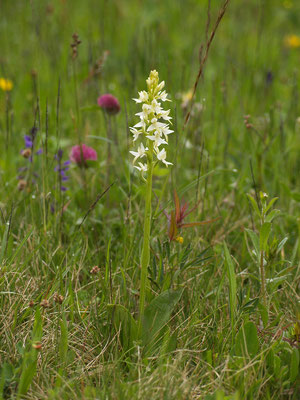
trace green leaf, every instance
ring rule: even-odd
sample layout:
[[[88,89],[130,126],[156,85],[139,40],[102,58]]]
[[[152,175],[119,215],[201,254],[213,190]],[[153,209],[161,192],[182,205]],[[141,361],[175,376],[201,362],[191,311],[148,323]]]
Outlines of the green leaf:
[[[299,352],[297,348],[294,348],[291,355],[290,372],[289,380],[293,383],[296,379],[298,375],[299,371]]]
[[[259,257],[259,238],[257,234],[253,231],[249,229],[246,228],[245,230],[248,235],[250,238],[255,249],[256,256]]]
[[[59,346],[59,350],[60,362],[61,364],[65,364],[66,363],[68,347],[68,327],[66,319],[65,314],[63,314],[62,319],[60,323],[61,334]]]
[[[249,199],[252,206],[258,217],[261,218],[261,213],[255,200],[251,195],[247,194],[248,199]]]
[[[224,242],[224,248],[225,262],[227,269],[227,273],[229,281],[229,285],[230,291],[229,289],[230,307],[230,311],[232,330],[232,335],[234,331],[234,325],[236,309],[236,277],[233,263],[227,247],[226,242]]]
[[[261,318],[263,322],[264,327],[266,327],[267,326],[269,317],[268,316],[268,312],[265,306],[261,303],[260,304],[259,302],[258,307],[260,314]]]
[[[23,398],[21,397],[26,394],[31,384],[36,372],[37,361],[38,355],[38,350],[32,346],[24,355],[22,364],[21,369],[21,374],[18,388],[17,399]],[[32,335],[32,344],[40,342],[42,337],[42,320],[39,308],[38,308],[35,315],[35,320]]]
[[[176,305],[180,299],[183,291],[181,290],[174,291],[172,290],[168,290],[163,292],[152,300],[150,304],[145,308],[144,316],[142,322],[142,341],[143,345],[152,345],[159,340],[164,328],[168,322],[173,311]]]
[[[260,242],[259,240],[260,246],[260,250],[262,251],[266,251],[267,246],[267,242],[270,234],[271,228],[271,224],[270,222],[266,222],[261,226],[260,231]]]
[[[13,379],[14,375],[14,369],[12,365],[6,362],[5,361],[0,369],[0,398],[1,400],[5,397],[1,397],[3,396],[3,392],[6,385],[8,383]]]
[[[259,302],[259,298],[254,298],[256,299],[253,299],[244,304],[241,308],[241,311],[245,313],[250,313],[254,312],[257,307]]]
[[[280,376],[281,364],[281,360],[279,356],[278,355],[274,355],[274,374],[276,378],[279,378]]]
[[[266,217],[265,220],[267,222],[272,222],[272,220],[280,215],[281,215],[281,211],[277,209],[272,210]]]
[[[10,228],[9,224],[6,224],[5,229],[3,236],[1,245],[0,260],[0,265],[1,265],[5,255],[5,252],[8,238],[9,228]]]
[[[248,355],[252,357],[256,355],[259,349],[259,343],[257,333],[257,329],[253,322],[246,322],[241,328],[238,333],[236,337],[235,346],[235,354],[239,356],[243,356]]]
[[[276,197],[271,200],[270,201],[265,210],[264,209],[264,214],[266,215],[268,211],[274,204],[278,199],[278,197]]]
[[[281,251],[288,239],[288,237],[285,237],[285,238],[281,240],[281,241],[278,245],[276,250],[276,254],[277,254]]]
[[[300,192],[298,192],[294,191],[290,193],[290,195],[295,201],[300,202]]]
[[[134,343],[137,339],[137,335],[138,331],[137,323],[127,308],[120,304],[108,304],[107,306],[109,311],[111,315],[112,321],[115,328],[116,332],[120,332],[120,340],[123,347],[125,351],[129,351],[134,347]]]

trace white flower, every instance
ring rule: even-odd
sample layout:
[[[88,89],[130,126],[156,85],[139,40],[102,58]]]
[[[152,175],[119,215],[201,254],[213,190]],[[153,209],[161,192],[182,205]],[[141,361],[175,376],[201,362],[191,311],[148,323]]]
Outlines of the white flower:
[[[130,130],[133,135],[133,141],[136,141],[138,138],[142,133],[142,131],[140,130],[135,129],[137,128],[131,127]]]
[[[161,130],[164,126],[165,124],[158,121],[157,118],[153,118],[151,121],[151,125],[148,127],[147,131],[151,132],[152,131],[154,130],[161,131]]]
[[[169,116],[170,110],[167,110],[163,111],[165,110],[161,111],[159,114],[159,117],[164,119],[165,120],[170,120],[173,118]]]
[[[170,130],[167,124],[162,124],[164,125],[161,129],[161,133],[164,135],[166,140],[168,140],[168,136],[169,134],[175,132],[172,130]]]
[[[160,132],[155,130],[154,135],[148,135],[146,136],[149,140],[154,141],[154,147],[158,152],[158,147],[162,144],[168,144],[162,137]]]
[[[135,168],[142,172],[146,172],[147,170],[147,164],[144,164],[140,162],[137,164],[139,164],[139,168],[138,166],[134,166],[134,168]]]
[[[132,151],[129,152],[134,156],[133,163],[133,165],[138,158],[142,158],[146,156],[146,151],[148,151],[148,150],[147,146],[145,149],[143,144],[142,142],[138,148],[138,152]]]
[[[166,150],[163,148],[161,151],[156,154],[158,160],[162,161],[168,168],[168,165],[174,165],[170,162],[167,162],[166,159]]]
[[[161,101],[169,101],[171,100],[167,99],[167,95],[166,91],[162,91],[164,92],[159,92],[157,96],[157,98],[161,99]]]
[[[133,99],[136,103],[140,103],[148,101],[148,93],[145,91],[140,91],[139,94],[139,98],[137,99]]]
[[[168,135],[173,132],[169,126],[171,119],[170,110],[165,110],[162,106],[162,102],[171,101],[167,98],[168,94],[163,89],[165,85],[164,81],[160,82],[158,72],[154,70],[150,72],[149,78],[146,80],[147,86],[147,91],[140,91],[138,99],[133,99],[137,103],[141,103],[142,111],[135,114],[139,118],[139,122],[134,125],[130,130],[133,135],[133,142],[143,137],[147,140],[148,146],[147,148],[144,142],[139,144],[137,151],[129,151],[134,157],[133,164],[139,159],[147,156],[147,151],[149,154],[148,164],[144,164],[138,161],[138,166],[133,166],[144,174],[150,166],[149,162],[153,162],[152,167],[156,161],[160,161],[167,166],[173,164],[167,161],[166,162],[167,153],[165,148],[160,149],[160,146],[168,144]],[[149,153],[150,150],[152,154]]]
[[[134,125],[134,128],[142,128],[142,130],[145,130],[146,129],[146,125],[144,121],[145,120],[141,120],[140,122]]]

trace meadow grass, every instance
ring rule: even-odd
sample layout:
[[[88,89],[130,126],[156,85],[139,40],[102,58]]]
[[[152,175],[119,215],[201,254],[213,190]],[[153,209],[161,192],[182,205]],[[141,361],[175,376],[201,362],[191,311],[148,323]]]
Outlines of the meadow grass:
[[[0,175],[1,179],[0,200],[0,399],[232,399],[297,399],[299,395],[299,355],[300,177],[300,107],[299,102],[300,6],[296,0],[229,1],[224,15],[219,16],[225,1],[170,0],[86,1],[73,0],[29,1],[1,2],[0,31],[1,42],[0,77],[12,81],[11,91],[0,81]],[[135,125],[138,109],[133,100],[138,91],[146,89],[145,80],[153,69],[158,70],[169,94],[174,133],[169,138],[168,159],[174,165],[170,167],[156,166],[153,175],[150,257],[143,333],[136,331],[139,314],[140,274],[146,186],[131,161],[132,139],[129,127]],[[93,146],[99,157],[85,168],[72,163],[66,174],[70,179],[63,183],[61,171],[72,147],[80,143]],[[190,223],[213,220],[210,224],[180,228],[172,238],[168,219],[180,204],[195,210],[183,222]],[[107,115],[97,104],[97,97],[110,92],[120,101],[121,109],[117,115]],[[23,154],[25,134],[35,136],[32,162]],[[221,22],[211,38],[218,16]]]

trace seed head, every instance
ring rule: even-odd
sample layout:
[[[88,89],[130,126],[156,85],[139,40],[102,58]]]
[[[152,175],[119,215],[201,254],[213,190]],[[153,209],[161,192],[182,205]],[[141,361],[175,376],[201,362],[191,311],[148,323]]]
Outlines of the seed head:
[[[100,270],[101,269],[97,266],[94,266],[90,271],[90,272],[92,275],[96,275]]]
[[[43,299],[40,303],[40,306],[44,308],[45,309],[50,307],[50,304],[48,300],[47,299]]]
[[[53,298],[54,298],[55,303],[62,304],[62,303],[64,299],[65,298],[61,295],[57,293],[55,293]]]
[[[31,156],[32,152],[30,148],[25,148],[27,149],[22,150],[21,155],[25,158],[27,159]]]
[[[19,179],[18,185],[18,189],[19,191],[23,191],[26,187],[27,185],[27,181],[23,179],[21,179],[20,181]]]

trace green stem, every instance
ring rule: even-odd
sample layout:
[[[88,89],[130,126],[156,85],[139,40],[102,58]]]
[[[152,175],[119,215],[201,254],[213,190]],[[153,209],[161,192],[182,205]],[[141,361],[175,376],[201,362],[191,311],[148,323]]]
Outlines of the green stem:
[[[266,290],[265,272],[263,255],[264,255],[263,249],[262,251],[261,249],[260,258],[260,263],[261,281],[261,293],[263,300],[264,306],[267,307]]]
[[[260,249],[260,265],[261,285],[261,295],[263,299],[264,306],[267,308],[266,286],[265,270],[264,261],[264,250],[262,249]],[[265,218],[264,211],[265,205],[262,205],[262,209],[261,213],[262,213],[261,221],[261,225],[262,227],[265,222]]]
[[[139,335],[141,334],[142,323],[142,319],[144,314],[145,302],[147,287],[147,272],[149,264],[150,258],[150,238],[151,216],[151,208],[152,186],[153,164],[153,144],[149,140],[149,149],[147,167],[147,177],[146,196],[145,207],[144,230],[143,245],[141,257],[141,273],[140,292],[139,323],[138,327]]]

